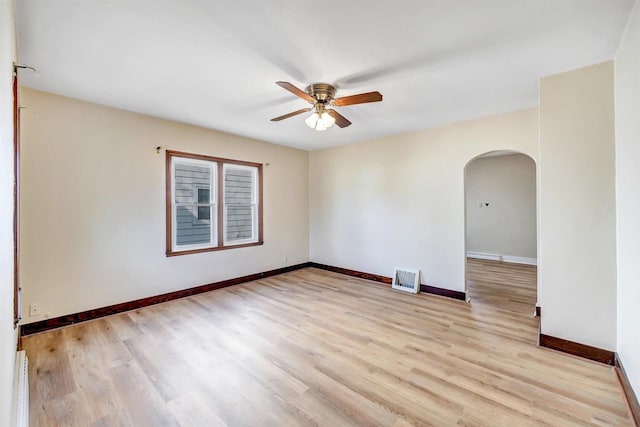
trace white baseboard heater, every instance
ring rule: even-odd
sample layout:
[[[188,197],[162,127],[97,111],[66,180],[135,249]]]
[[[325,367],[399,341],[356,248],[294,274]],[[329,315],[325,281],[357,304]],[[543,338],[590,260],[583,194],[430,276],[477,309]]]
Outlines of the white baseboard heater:
[[[12,413],[13,426],[18,427],[29,427],[29,393],[28,370],[28,359],[25,351],[17,351],[16,356],[14,383]]]
[[[537,265],[537,258],[531,258],[498,254],[491,253],[477,252],[467,252],[467,257],[469,258],[482,259],[496,261],[501,261],[510,263],[514,263],[530,265]]]
[[[467,252],[467,257],[471,258],[482,259],[497,261],[502,261],[502,255],[498,254],[489,253],[477,252]]]

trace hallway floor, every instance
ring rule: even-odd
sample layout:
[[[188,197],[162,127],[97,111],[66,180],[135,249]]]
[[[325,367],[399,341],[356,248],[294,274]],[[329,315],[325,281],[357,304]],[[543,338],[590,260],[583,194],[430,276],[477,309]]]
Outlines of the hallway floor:
[[[473,306],[485,306],[529,316],[534,316],[537,296],[537,266],[467,258],[467,294]]]

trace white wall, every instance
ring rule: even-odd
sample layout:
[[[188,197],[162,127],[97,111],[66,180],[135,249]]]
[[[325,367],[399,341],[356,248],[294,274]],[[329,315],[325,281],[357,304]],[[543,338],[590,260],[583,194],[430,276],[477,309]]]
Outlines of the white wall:
[[[533,262],[537,256],[536,211],[536,164],[529,156],[518,154],[477,158],[467,165],[465,182],[466,198],[467,251],[502,255],[511,259],[515,257],[528,259]],[[481,203],[489,203],[489,206],[481,206]]]
[[[23,113],[22,134],[21,274],[23,282],[25,312],[31,303],[41,303],[42,313],[53,317],[186,288],[308,261],[308,156],[307,152],[115,109],[33,90],[23,89],[23,103],[31,107]],[[270,164],[264,167],[264,245],[166,258],[165,253],[165,153],[156,154],[155,146],[174,150]],[[41,320],[42,316],[29,317],[26,312],[25,323]]]
[[[544,78],[540,81],[540,159],[539,164],[540,182],[539,301],[543,311],[541,333],[611,350],[616,350],[616,284],[614,119],[613,62],[600,64]]]
[[[0,207],[0,367],[0,425],[9,427],[12,401],[12,393],[17,336],[13,326],[13,285],[14,281],[13,246],[13,111],[12,78],[13,62],[16,58],[14,19],[14,2],[3,0],[0,4]]]
[[[372,273],[391,276],[394,266],[421,268],[425,284],[464,292],[465,252],[464,169],[468,161],[481,154],[495,150],[515,150],[537,158],[538,134],[538,109],[530,109],[521,111],[334,148],[310,152],[310,187],[311,261]]]
[[[616,144],[616,195],[618,290],[618,351],[636,394],[640,396],[640,311],[638,307],[640,299],[640,169],[637,164],[640,159],[640,7],[636,6],[633,16],[616,56],[615,69]]]

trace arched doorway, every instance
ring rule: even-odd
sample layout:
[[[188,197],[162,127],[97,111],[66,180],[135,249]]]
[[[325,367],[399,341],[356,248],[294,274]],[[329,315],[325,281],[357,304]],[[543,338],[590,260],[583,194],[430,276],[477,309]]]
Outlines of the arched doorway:
[[[471,303],[525,315],[534,315],[537,302],[537,206],[536,163],[530,156],[518,152],[502,150],[485,153],[470,160],[465,167],[464,175],[465,191],[465,275],[466,293]]]

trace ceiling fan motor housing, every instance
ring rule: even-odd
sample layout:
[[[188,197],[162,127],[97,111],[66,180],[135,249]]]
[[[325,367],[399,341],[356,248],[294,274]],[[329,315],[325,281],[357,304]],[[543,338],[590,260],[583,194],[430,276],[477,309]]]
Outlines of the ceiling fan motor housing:
[[[323,83],[315,83],[310,85],[306,88],[306,92],[313,97],[320,103],[326,104],[334,98],[336,91],[335,87],[329,84]]]

